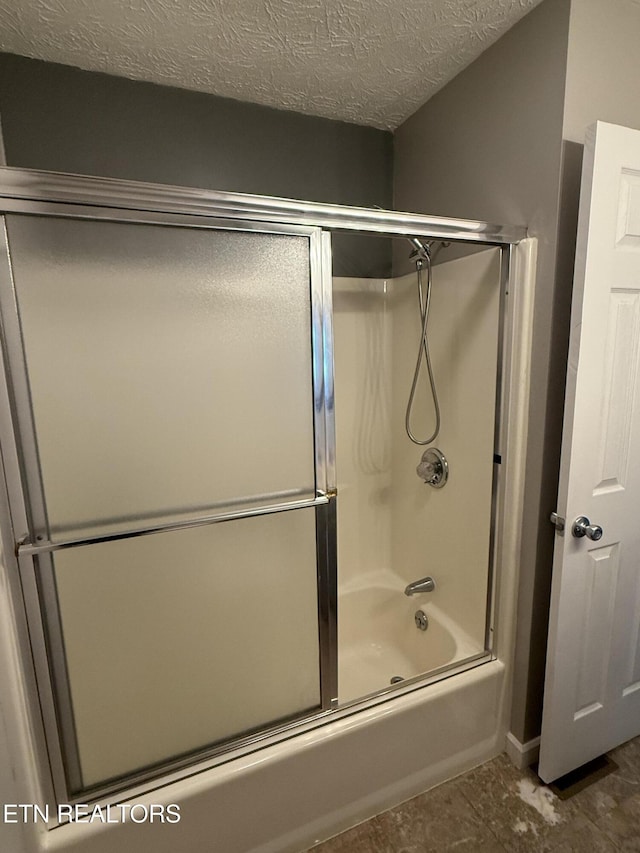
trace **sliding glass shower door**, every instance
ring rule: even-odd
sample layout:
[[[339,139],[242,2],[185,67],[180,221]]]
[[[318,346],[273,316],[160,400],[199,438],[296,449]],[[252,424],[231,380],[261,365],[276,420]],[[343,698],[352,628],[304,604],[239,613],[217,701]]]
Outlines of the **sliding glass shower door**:
[[[333,604],[335,546],[327,468],[327,347],[319,229],[222,221],[180,215],[140,214],[68,205],[30,208],[5,215],[6,259],[0,296],[15,434],[28,529],[18,548],[25,586],[43,627],[41,638],[32,612],[32,637],[42,679],[50,679],[67,791],[77,794],[227,745],[329,708],[336,694]]]

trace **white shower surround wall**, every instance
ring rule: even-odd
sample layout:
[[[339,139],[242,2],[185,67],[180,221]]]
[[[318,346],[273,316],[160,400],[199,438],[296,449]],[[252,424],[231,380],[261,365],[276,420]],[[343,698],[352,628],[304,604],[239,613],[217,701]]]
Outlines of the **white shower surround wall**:
[[[336,278],[333,283],[337,467],[339,699],[341,703],[387,688],[392,677],[412,678],[485,652],[487,596],[489,572],[500,297],[500,251],[495,248],[434,266],[428,335],[441,412],[441,430],[434,443],[448,456],[451,477],[443,489],[431,489],[417,476],[416,467],[425,448],[412,444],[405,432],[405,413],[421,332],[415,273],[388,280]],[[435,413],[423,362],[411,417],[412,431],[422,441],[434,431]],[[402,592],[408,583],[426,576],[434,576],[436,590],[407,598]],[[416,629],[413,614],[421,607],[433,621],[426,633]]]
[[[422,689],[398,692],[397,697],[381,706],[368,707],[264,749],[210,769],[194,767],[194,776],[177,780],[167,777],[164,785],[149,792],[143,788],[130,792],[130,802],[181,804],[180,824],[71,824],[48,831],[43,824],[6,824],[7,838],[14,853],[38,853],[45,850],[69,853],[137,853],[143,845],[157,853],[200,853],[205,837],[210,849],[222,853],[294,853],[497,754],[504,747],[510,686],[511,650],[513,645],[520,518],[523,491],[533,286],[535,270],[535,240],[525,240],[514,249],[515,269],[507,323],[508,357],[505,364],[507,394],[503,414],[510,427],[502,446],[508,474],[500,488],[501,523],[497,539],[497,558],[501,567],[496,593],[496,660]],[[12,612],[4,564],[0,587],[0,677],[4,686],[0,739],[0,795],[5,803],[43,802],[34,750],[39,736],[29,729],[26,690],[18,653],[19,621]]]

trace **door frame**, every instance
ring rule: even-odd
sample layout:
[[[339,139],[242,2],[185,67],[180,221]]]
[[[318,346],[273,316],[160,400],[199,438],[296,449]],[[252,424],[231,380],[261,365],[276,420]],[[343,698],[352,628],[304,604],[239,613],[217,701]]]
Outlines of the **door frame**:
[[[335,594],[335,521],[335,467],[328,460],[336,456],[328,445],[328,423],[333,421],[331,363],[326,357],[325,335],[332,316],[325,303],[327,278],[322,271],[322,231],[314,226],[277,223],[256,223],[237,218],[230,220],[168,212],[136,212],[109,207],[10,200],[2,214],[176,227],[301,236],[309,239],[310,277],[310,315],[315,496],[310,499],[273,495],[251,508],[230,504],[191,519],[156,523],[149,521],[121,530],[74,538],[50,539],[29,386],[27,366],[5,222],[0,243],[0,313],[3,328],[2,383],[0,390],[0,406],[11,416],[0,424],[0,441],[4,458],[14,459],[13,476],[6,476],[7,499],[13,532],[9,535],[17,558],[54,789],[59,802],[72,802],[103,794],[124,786],[122,781],[83,787],[61,622],[59,616],[52,554],[61,550],[258,516],[315,507],[319,647],[320,707],[302,714],[288,725],[324,712],[337,704],[336,607],[331,599]],[[198,751],[198,757],[216,756],[228,748],[221,743]],[[170,769],[192,763],[194,757],[184,756],[165,762]],[[127,775],[133,783],[154,774],[147,769]],[[231,739],[239,744],[255,742],[255,734]],[[264,732],[283,727],[266,724]]]

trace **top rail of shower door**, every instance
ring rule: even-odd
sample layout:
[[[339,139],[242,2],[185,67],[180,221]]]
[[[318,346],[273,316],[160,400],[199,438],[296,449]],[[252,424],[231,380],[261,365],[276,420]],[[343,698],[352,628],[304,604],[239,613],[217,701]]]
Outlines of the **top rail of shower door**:
[[[418,215],[410,213],[293,200],[281,198],[122,180],[6,167],[0,169],[0,197],[34,203],[33,212],[37,212],[37,203],[52,202],[88,205],[100,208],[114,208],[208,216],[223,216],[231,219],[248,217],[258,221],[302,224],[341,230],[367,231],[401,236],[418,235],[445,239],[506,245],[518,243],[528,235],[525,227],[494,224],[482,221]]]

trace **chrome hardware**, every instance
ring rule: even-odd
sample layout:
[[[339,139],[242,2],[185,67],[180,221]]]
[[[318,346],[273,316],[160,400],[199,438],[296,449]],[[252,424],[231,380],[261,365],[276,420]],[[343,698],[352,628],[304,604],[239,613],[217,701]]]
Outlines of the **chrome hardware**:
[[[327,505],[330,497],[335,497],[337,492],[297,501],[287,499],[295,493],[282,492],[282,501],[252,508],[224,511],[224,505],[220,504],[221,511],[215,514],[198,516],[184,521],[169,521],[156,524],[142,525],[109,533],[98,533],[92,536],[74,539],[64,539],[54,542],[42,540],[42,536],[36,536],[37,544],[31,544],[25,539],[17,543],[16,552],[18,556],[31,556],[79,546],[122,540],[167,531],[178,531],[225,521],[264,515],[306,507]],[[276,499],[280,496],[275,492],[270,498]]]
[[[431,592],[435,589],[435,583],[432,577],[426,577],[419,580],[414,581],[407,586],[404,591],[405,595],[411,596],[418,593]]]
[[[427,616],[424,611],[420,609],[416,611],[414,619],[417,628],[422,631],[426,631],[429,625],[429,621]]]
[[[418,476],[428,484],[436,488],[441,488],[446,484],[449,474],[449,467],[447,459],[439,449],[435,448],[430,448],[424,452],[419,464],[416,469]]]
[[[550,520],[553,525],[558,533],[563,534],[565,529],[565,519],[557,514],[555,511],[550,514]]]
[[[601,539],[603,534],[603,530],[600,526],[591,524],[588,518],[584,516],[576,518],[572,526],[572,535],[577,538],[581,538],[585,536],[592,541],[597,541]]]

